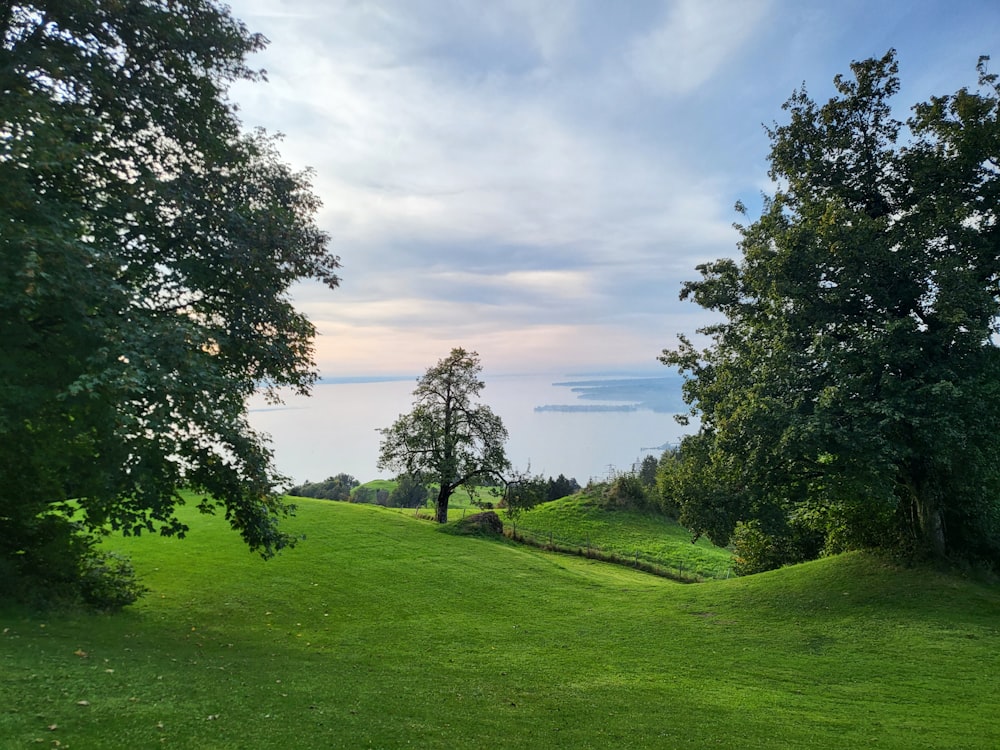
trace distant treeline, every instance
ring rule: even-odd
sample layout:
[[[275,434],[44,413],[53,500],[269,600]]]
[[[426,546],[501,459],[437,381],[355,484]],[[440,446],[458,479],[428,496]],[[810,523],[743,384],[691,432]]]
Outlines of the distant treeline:
[[[374,504],[390,507],[416,508],[425,505],[432,490],[409,475],[400,476],[386,488],[376,488],[362,485],[354,476],[345,473],[341,473],[320,482],[307,482],[290,488],[287,493],[292,496],[360,503]]]
[[[341,473],[330,477],[320,482],[311,482],[307,481],[301,485],[292,487],[288,490],[288,494],[293,496],[332,500],[349,500],[352,490],[360,485],[359,481],[351,475],[345,473]]]
[[[375,504],[387,507],[416,508],[425,506],[429,500],[433,500],[436,493],[436,487],[422,483],[410,475],[401,475],[392,481],[385,482],[383,487],[362,486],[356,478],[346,473],[341,473],[319,482],[308,482],[289,488],[288,494],[294,496],[357,503]],[[537,479],[543,484],[544,500],[553,500],[568,496],[580,490],[581,486],[575,478],[568,478],[561,474],[557,478]]]

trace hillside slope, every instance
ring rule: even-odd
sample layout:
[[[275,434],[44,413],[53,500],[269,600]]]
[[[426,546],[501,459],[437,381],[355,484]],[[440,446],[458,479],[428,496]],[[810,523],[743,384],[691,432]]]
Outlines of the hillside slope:
[[[588,545],[629,559],[637,552],[639,559],[682,574],[704,578],[727,578],[731,574],[732,558],[728,550],[714,546],[704,537],[693,543],[691,533],[664,515],[625,509],[611,509],[583,492],[562,499],[544,503],[522,514],[515,525],[520,534],[528,533],[542,541],[549,537],[570,547]]]
[[[626,569],[493,541],[442,534],[431,524],[368,506],[303,500],[294,525],[308,536],[298,548],[266,563],[247,553],[219,519],[193,517],[188,540],[132,539],[114,542],[132,553],[153,592],[121,616],[38,617],[10,607],[0,613],[0,749],[40,742],[73,747],[320,748],[689,748],[1000,747],[997,674],[1000,663],[1000,590],[925,571],[900,569],[858,553],[753,577],[685,586]]]

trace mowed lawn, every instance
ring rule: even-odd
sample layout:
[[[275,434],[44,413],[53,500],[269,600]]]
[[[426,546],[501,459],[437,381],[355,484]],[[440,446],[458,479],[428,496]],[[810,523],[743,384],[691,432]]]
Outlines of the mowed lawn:
[[[266,563],[249,554],[219,519],[195,517],[188,539],[113,540],[131,553],[152,592],[141,602],[116,616],[35,616],[18,609],[0,609],[0,748],[543,748],[1000,748],[1000,589],[925,570],[905,570],[865,554],[852,554],[753,577],[684,585],[619,567],[494,541],[442,534],[430,523],[369,506],[303,500],[293,525],[309,537],[296,549]]]
[[[660,567],[684,575],[705,578],[727,578],[731,574],[732,557],[729,551],[712,545],[704,536],[692,544],[692,533],[662,514],[634,510],[609,508],[595,497],[584,492],[542,504],[521,514],[516,523],[507,523],[508,527],[541,542],[551,539],[554,544],[566,547],[592,547],[627,559],[638,553],[639,559],[656,563]]]

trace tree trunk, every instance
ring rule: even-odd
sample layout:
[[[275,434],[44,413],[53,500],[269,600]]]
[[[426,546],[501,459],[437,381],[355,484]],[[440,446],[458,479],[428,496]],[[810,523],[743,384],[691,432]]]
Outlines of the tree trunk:
[[[921,537],[928,550],[936,557],[943,557],[946,549],[943,521],[940,510],[933,501],[925,497],[915,497],[917,513]]]
[[[927,552],[939,558],[944,556],[946,551],[944,527],[941,511],[931,491],[927,489],[925,484],[910,480],[907,484],[916,513],[917,537]]]
[[[435,520],[439,523],[446,523],[448,519],[448,505],[451,492],[446,485],[441,484],[436,502],[436,509]]]

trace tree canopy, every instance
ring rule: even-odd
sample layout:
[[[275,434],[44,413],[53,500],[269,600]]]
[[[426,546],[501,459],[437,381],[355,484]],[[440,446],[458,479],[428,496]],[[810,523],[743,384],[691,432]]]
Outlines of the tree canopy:
[[[379,430],[382,436],[378,467],[406,473],[422,484],[436,484],[440,487],[435,501],[437,522],[446,523],[449,498],[457,488],[463,486],[472,491],[483,484],[502,483],[511,465],[505,454],[507,431],[499,417],[487,406],[474,402],[485,385],[479,377],[482,369],[478,353],[455,347],[448,357],[441,360],[419,379],[412,411],[399,417],[392,426]]]
[[[432,490],[409,474],[401,474],[397,479],[397,486],[388,494],[387,503],[388,507],[413,508],[421,508],[425,506]]]
[[[313,219],[319,205],[305,173],[296,173],[279,159],[274,138],[261,131],[245,132],[226,93],[233,80],[263,78],[244,61],[266,43],[229,14],[228,7],[209,0],[40,1],[0,3],[0,386],[0,559],[10,564],[44,566],[33,554],[46,545],[43,516],[71,499],[82,528],[181,534],[185,527],[172,515],[181,485],[200,493],[204,510],[219,506],[250,547],[268,555],[290,541],[275,523],[284,512],[270,450],[247,421],[246,399],[260,388],[273,395],[280,386],[306,392],[316,377],[312,361],[314,327],[290,302],[289,288],[306,277],[336,287],[338,262]]]
[[[884,546],[994,560],[1000,558],[1000,368],[996,338],[1000,296],[1000,88],[980,58],[978,86],[915,105],[905,123],[893,118],[890,101],[900,88],[895,52],[851,65],[852,77],[835,77],[836,95],[823,105],[811,100],[803,86],[784,105],[790,121],[771,128],[770,176],[777,186],[756,220],[739,227],[741,256],[700,265],[701,279],[684,284],[681,296],[721,315],[721,320],[700,330],[710,343],[700,350],[686,336],[660,359],[686,373],[685,396],[701,427],[681,444],[682,461],[671,461],[663,487],[676,495],[683,523],[726,544],[739,524],[749,523],[777,551],[771,564],[851,547]]]
[[[345,501],[350,499],[352,490],[360,485],[360,481],[348,473],[339,473],[320,482],[311,482],[307,481],[302,484],[291,487],[287,491],[290,496]]]

